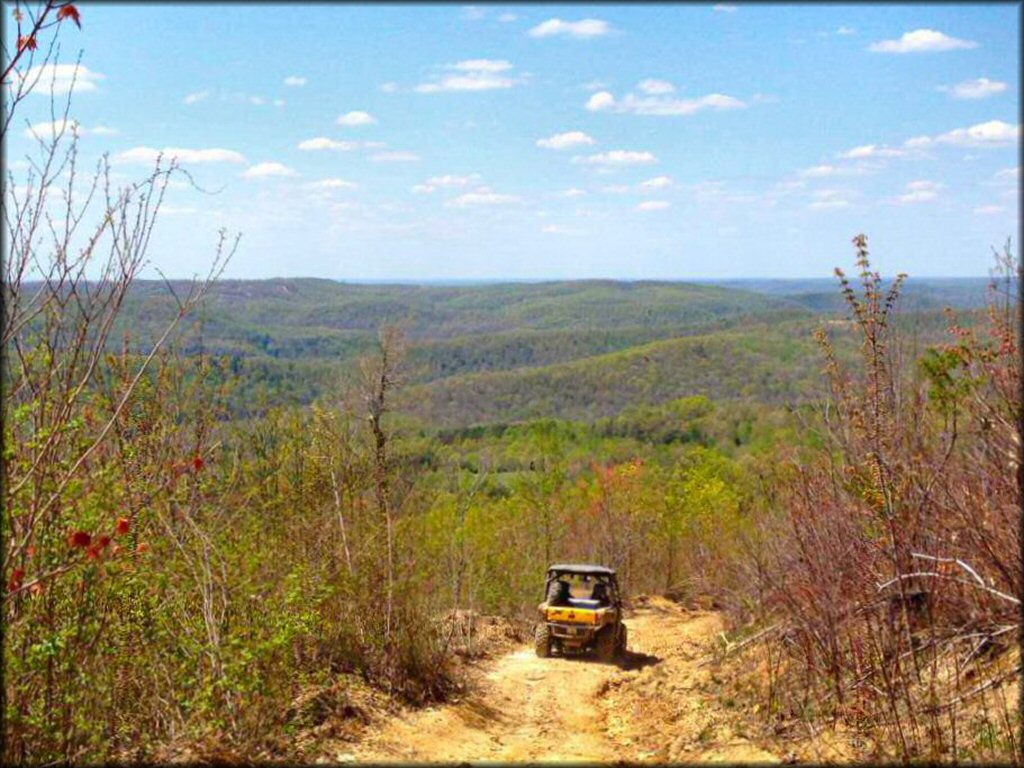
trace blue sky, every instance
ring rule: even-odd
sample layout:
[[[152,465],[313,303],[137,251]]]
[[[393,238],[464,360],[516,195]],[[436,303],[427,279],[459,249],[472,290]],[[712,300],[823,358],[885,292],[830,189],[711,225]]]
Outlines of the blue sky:
[[[63,62],[82,50],[82,71],[71,107],[85,159],[109,153],[117,181],[143,177],[157,150],[171,149],[210,195],[185,187],[170,189],[149,257],[168,276],[187,277],[207,265],[219,227],[243,233],[241,247],[226,274],[231,277],[315,276],[339,279],[823,277],[852,262],[851,237],[866,231],[881,270],[919,275],[984,275],[991,265],[990,247],[1018,233],[1020,8],[1014,5],[442,5],[81,5],[83,28],[62,30]],[[17,177],[20,158],[34,151],[27,125],[49,121],[49,100],[42,92],[26,102],[8,144],[8,162]]]

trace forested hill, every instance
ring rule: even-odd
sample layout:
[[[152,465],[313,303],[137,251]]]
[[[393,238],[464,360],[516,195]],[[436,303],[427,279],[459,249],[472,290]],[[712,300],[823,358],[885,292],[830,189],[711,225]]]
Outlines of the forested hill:
[[[459,336],[529,330],[551,331],[638,328],[656,329],[675,328],[749,313],[802,307],[789,299],[724,287],[686,283],[590,281],[461,285],[456,286],[430,285],[353,284],[317,279],[273,279],[260,281],[222,280],[214,287],[203,311],[207,341],[242,342],[261,333],[289,338],[291,354],[302,355],[304,347],[295,348],[295,340],[344,333],[374,332],[381,324],[401,322],[411,339],[447,339]],[[133,288],[127,320],[132,323],[161,315],[172,303],[166,283],[140,280]],[[186,290],[184,284],[170,283],[176,291]]]
[[[987,305],[991,280],[985,277],[933,278],[909,278],[900,306],[907,311],[915,311],[941,309],[946,307],[965,308],[979,308]],[[836,278],[811,278],[807,279],[737,279],[708,282],[713,285],[748,291],[788,300],[815,311],[841,311],[843,303],[842,295],[836,291]],[[888,287],[890,281],[883,281],[883,285]]]
[[[812,328],[839,313],[830,297],[839,294],[828,281],[748,281],[744,288],[703,283],[588,281],[443,285],[352,284],[319,279],[221,280],[181,330],[180,346],[185,352],[204,351],[227,356],[238,381],[233,403],[241,414],[280,404],[303,404],[333,390],[358,357],[374,348],[381,325],[400,323],[409,342],[405,379],[409,409],[428,423],[450,426],[538,417],[584,418],[610,415],[635,402],[660,402],[697,393],[718,399],[751,398],[780,403],[813,396],[820,371],[809,363]],[[907,289],[905,318],[935,340],[946,325],[940,310],[944,306],[974,307],[985,293],[984,280],[911,282]],[[132,287],[116,338],[127,332],[144,348],[174,311],[174,300],[167,283],[141,280]],[[172,282],[169,287],[180,295],[186,284]]]

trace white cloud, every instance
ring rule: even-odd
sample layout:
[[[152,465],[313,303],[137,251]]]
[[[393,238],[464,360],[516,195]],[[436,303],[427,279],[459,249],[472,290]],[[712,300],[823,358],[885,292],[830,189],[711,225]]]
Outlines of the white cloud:
[[[285,86],[294,87],[298,87],[305,86],[308,81],[306,77],[302,76],[293,75],[285,78],[283,82]]]
[[[976,48],[978,44],[973,41],[964,40],[949,36],[939,31],[928,29],[919,29],[904,34],[897,40],[885,40],[870,44],[867,50],[875,52],[901,54],[945,51]]]
[[[75,120],[63,120],[41,122],[32,124],[25,130],[25,135],[30,138],[38,138],[44,140],[51,140],[59,136],[70,136],[75,132],[80,138],[88,135],[109,136],[119,134],[116,129],[106,126],[97,126],[93,128],[87,128]]]
[[[177,148],[171,147],[160,149],[143,146],[139,146],[120,153],[114,157],[115,161],[127,163],[135,163],[154,164],[161,155],[164,161],[176,160],[181,163],[188,164],[217,163],[225,162],[238,163],[245,162],[244,156],[236,151],[219,148],[199,149]]]
[[[995,174],[995,178],[998,180],[1014,181],[1015,182],[1020,179],[1020,167],[1018,166],[1001,170]]]
[[[353,127],[354,126],[362,126],[376,124],[376,119],[371,115],[364,111],[351,111],[338,117],[336,121],[338,125]]]
[[[663,175],[649,179],[640,183],[640,187],[645,190],[660,189],[668,188],[674,185],[672,179],[668,176]]]
[[[511,88],[517,83],[514,79],[503,77],[498,77],[488,73],[472,73],[459,76],[451,75],[444,77],[440,82],[424,83],[416,86],[415,90],[420,93],[435,93],[455,91],[482,91]]]
[[[380,162],[416,162],[420,160],[420,156],[415,153],[407,151],[385,151],[373,155],[373,160]]]
[[[1007,87],[1006,82],[994,81],[984,77],[962,82],[952,86],[945,85],[938,88],[938,90],[949,93],[952,97],[957,99],[972,100],[983,99],[1005,91]]]
[[[59,120],[51,122],[42,122],[31,124],[25,131],[25,136],[31,138],[48,139],[52,139],[59,135],[77,133],[82,136],[82,128],[76,120]]]
[[[859,166],[837,166],[829,164],[823,164],[804,169],[798,175],[809,178],[820,178],[840,176],[862,175],[866,172],[864,168]]]
[[[590,165],[612,166],[644,165],[657,163],[657,157],[648,151],[611,150],[612,151],[586,156],[577,156],[572,159],[574,163]]]
[[[341,141],[335,140],[325,137],[319,137],[311,139],[305,140],[300,143],[297,148],[304,151],[330,150],[337,151],[351,151],[363,146],[360,142],[350,141]]]
[[[587,195],[585,191],[581,189],[573,187],[558,193],[558,196],[568,198],[575,198]]]
[[[863,159],[887,157],[901,157],[907,154],[906,150],[902,150],[894,148],[871,144],[856,147],[840,154],[839,157],[846,159]]]
[[[541,23],[530,29],[528,34],[532,37],[539,38],[555,36],[566,36],[576,38],[590,38],[603,36],[611,33],[611,27],[608,22],[597,19],[585,19],[573,22],[552,18]]]
[[[199,209],[192,207],[179,207],[163,204],[160,208],[160,213],[163,215],[193,215],[199,213]]]
[[[904,146],[911,149],[923,149],[933,144],[936,140],[928,136],[920,136],[909,139],[904,142]]]
[[[840,190],[828,189],[817,190],[813,193],[814,201],[809,204],[808,208],[812,210],[825,210],[845,208],[849,206],[846,193]]]
[[[480,91],[510,88],[519,83],[519,80],[502,73],[506,73],[513,68],[512,63],[506,60],[475,59],[463,61],[446,66],[445,69],[454,70],[460,74],[447,74],[438,81],[419,84],[415,87],[415,91],[421,93],[434,93],[458,91]]]
[[[651,201],[646,201],[639,204],[635,207],[635,210],[640,211],[654,211],[666,209],[670,207],[670,202],[659,200],[653,200]]]
[[[380,86],[380,90],[385,93],[394,93],[398,92],[399,88],[398,84],[392,81],[390,81],[385,83]]]
[[[267,97],[235,92],[222,92],[218,94],[212,88],[187,94],[181,102],[187,105],[191,105],[202,102],[207,100],[216,94],[219,101],[231,103],[244,103],[257,106],[261,106],[272,103],[276,106],[283,106],[285,101],[278,99],[271,102]]]
[[[726,95],[715,93],[693,99],[635,99],[631,96],[627,96],[623,103],[623,108],[636,114],[676,116],[693,114],[706,109],[720,110],[745,108],[747,104],[739,99]]]
[[[904,145],[913,148],[923,148],[936,144],[944,144],[960,146],[983,147],[994,147],[1009,146],[1018,142],[1020,137],[1020,124],[1013,125],[997,120],[993,120],[966,128],[957,129],[934,137],[923,136],[910,139]]]
[[[665,80],[653,79],[645,79],[638,84],[638,89],[644,93],[650,95],[662,95],[674,92],[675,88],[671,82]]]
[[[671,116],[691,115],[706,109],[721,110],[747,108],[746,103],[732,96],[715,93],[696,98],[680,99],[663,96],[638,96],[630,93],[621,100],[616,100],[612,94],[605,90],[592,95],[586,105],[586,109],[593,111],[610,111],[642,115]]]
[[[979,215],[994,215],[1006,212],[1005,206],[996,205],[984,205],[973,208],[973,213]]]
[[[472,174],[468,175],[446,175],[431,177],[421,184],[416,185],[411,189],[415,193],[424,193],[428,194],[441,189],[465,187],[478,182],[480,178],[478,174]]]
[[[251,179],[274,177],[289,177],[296,176],[297,172],[293,169],[279,162],[263,162],[252,166],[244,172],[243,177]]]
[[[67,64],[46,64],[32,66],[23,74],[16,69],[13,73],[14,77],[24,82],[26,87],[34,85],[34,93],[47,95],[54,94],[65,94],[71,92],[90,92],[98,90],[98,83],[106,78],[105,75],[92,71],[83,65]]]
[[[506,205],[520,202],[520,198],[516,196],[496,193],[487,189],[463,194],[448,203],[447,207],[456,207],[460,208],[464,207]]]
[[[728,13],[735,13],[737,10],[737,6],[733,5],[723,4],[717,4],[712,7],[715,12]]]
[[[354,189],[359,186],[354,182],[339,178],[329,178],[313,182],[310,186],[317,189]]]
[[[586,104],[586,109],[590,111],[599,111],[613,108],[616,103],[612,94],[606,91],[593,93]]]
[[[448,69],[465,72],[482,72],[497,73],[507,71],[513,69],[514,65],[507,60],[475,59],[458,62],[444,67]]]
[[[509,23],[514,21],[518,19],[517,15],[513,13],[504,13],[498,16],[498,21],[501,23]]]
[[[212,91],[208,89],[191,93],[183,98],[183,104],[190,105],[204,101],[209,98],[212,93]]]
[[[911,181],[906,186],[905,193],[894,198],[893,202],[900,204],[909,204],[932,201],[937,198],[940,191],[945,188],[943,184],[937,182],[926,180]]]
[[[474,21],[482,20],[487,15],[487,10],[478,6],[470,5],[463,7],[461,15],[463,19]]]
[[[842,36],[848,36],[855,35],[857,32],[856,28],[849,26],[843,25],[836,29],[836,34]]]
[[[571,131],[553,135],[545,139],[540,139],[536,141],[536,145],[542,148],[558,150],[584,145],[592,145],[597,142],[589,135],[581,131]]]

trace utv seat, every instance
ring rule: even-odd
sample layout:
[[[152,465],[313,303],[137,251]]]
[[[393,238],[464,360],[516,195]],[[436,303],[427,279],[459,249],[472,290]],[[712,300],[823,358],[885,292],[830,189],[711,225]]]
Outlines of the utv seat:
[[[549,588],[547,596],[547,603],[552,606],[565,605],[570,605],[572,600],[569,583],[559,580],[552,583]]]

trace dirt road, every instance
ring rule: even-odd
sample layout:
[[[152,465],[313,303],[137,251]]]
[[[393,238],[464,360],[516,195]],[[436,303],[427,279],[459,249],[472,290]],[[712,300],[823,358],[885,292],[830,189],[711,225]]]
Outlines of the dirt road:
[[[702,665],[722,629],[722,618],[715,612],[689,612],[667,601],[654,598],[645,601],[625,620],[629,630],[629,655],[618,665],[606,665],[587,658],[538,659],[526,645],[498,659],[481,664],[472,694],[457,702],[433,708],[407,711],[364,739],[354,753],[338,755],[337,759],[365,762],[404,761],[510,762],[577,761],[684,761],[775,762],[779,759],[745,737],[735,711],[727,708],[715,694],[710,665]]]

